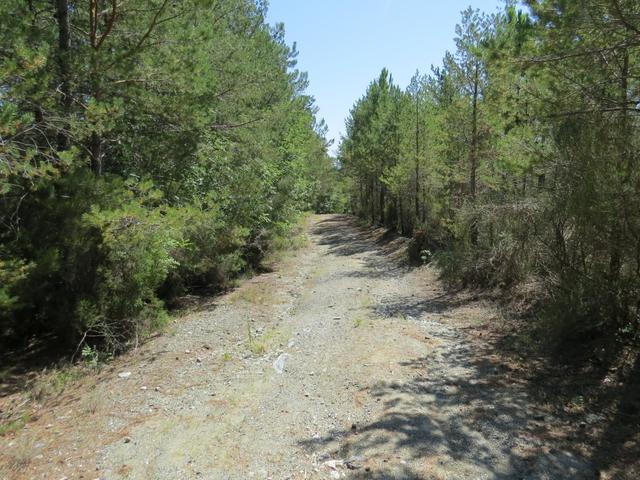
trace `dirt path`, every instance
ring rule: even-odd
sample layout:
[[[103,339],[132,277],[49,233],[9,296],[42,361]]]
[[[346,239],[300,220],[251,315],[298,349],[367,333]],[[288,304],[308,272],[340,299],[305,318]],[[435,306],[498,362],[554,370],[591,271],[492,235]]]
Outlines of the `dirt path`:
[[[470,296],[444,294],[431,268],[408,269],[398,265],[404,242],[357,229],[347,216],[315,216],[309,224],[310,245],[285,262],[278,271],[256,277],[232,293],[211,302],[176,323],[175,330],[114,363],[94,384],[61,397],[56,405],[15,438],[3,439],[5,469],[15,478],[86,479],[296,479],[315,478],[530,479],[597,478],[588,463],[571,450],[572,441],[557,432],[563,423],[535,404],[516,375],[503,366],[477,333],[496,318],[495,310]]]

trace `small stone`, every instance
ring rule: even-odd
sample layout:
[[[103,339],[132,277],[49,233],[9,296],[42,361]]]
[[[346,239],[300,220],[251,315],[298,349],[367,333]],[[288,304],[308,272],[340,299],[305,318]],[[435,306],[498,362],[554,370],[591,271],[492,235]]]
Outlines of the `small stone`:
[[[145,391],[147,390],[147,387],[146,386],[142,386],[141,385],[140,390]]]
[[[202,363],[202,359],[199,357],[197,357],[196,360],[197,363]]]
[[[204,343],[203,348],[207,350],[211,350],[211,346],[209,344],[205,344]]]
[[[131,376],[131,372],[129,371],[125,371],[127,372],[122,372],[118,374],[118,377],[121,378],[127,378]]]
[[[131,442],[131,438],[127,436],[127,437],[124,438],[124,443],[127,444]]]
[[[354,422],[351,426],[351,430],[355,431],[357,428],[357,426]]]
[[[279,355],[275,361],[273,363],[273,367],[276,371],[278,374],[282,374],[284,371],[287,359],[288,359],[289,355],[285,353],[284,353],[280,355]]]

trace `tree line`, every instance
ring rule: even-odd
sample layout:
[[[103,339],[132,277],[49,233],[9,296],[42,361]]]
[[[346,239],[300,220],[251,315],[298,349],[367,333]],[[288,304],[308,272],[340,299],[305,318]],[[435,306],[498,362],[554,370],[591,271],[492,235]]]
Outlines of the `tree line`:
[[[283,24],[272,27],[265,22],[266,3],[258,0],[88,0],[22,0],[0,3],[0,267],[0,342],[37,337],[75,346],[80,340],[108,351],[118,351],[157,328],[166,319],[165,305],[187,291],[220,289],[236,274],[254,268],[275,238],[285,234],[302,210],[331,210],[340,199],[334,188],[336,171],[327,151],[326,126],[316,119],[313,98],[306,94],[307,76],[295,68],[296,50],[285,45]]]
[[[446,53],[441,65],[424,74],[417,72],[406,89],[396,85],[385,68],[351,109],[339,154],[340,167],[348,184],[351,209],[363,218],[413,237],[414,254],[427,262],[433,255],[447,279],[465,284],[499,288],[507,298],[529,298],[535,316],[549,320],[540,324],[561,338],[585,339],[603,335],[621,340],[637,339],[640,316],[640,3],[630,0],[568,2],[529,0],[521,11],[511,2],[499,13],[489,15],[469,8],[456,28],[455,51]]]

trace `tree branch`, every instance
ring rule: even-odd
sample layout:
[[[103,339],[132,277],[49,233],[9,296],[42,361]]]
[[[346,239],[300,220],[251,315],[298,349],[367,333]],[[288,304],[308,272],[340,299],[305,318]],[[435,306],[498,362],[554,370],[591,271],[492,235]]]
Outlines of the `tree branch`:
[[[111,14],[104,33],[100,37],[95,48],[96,50],[100,48],[102,44],[111,32],[115,23],[116,18],[117,14],[117,9],[118,5],[117,0],[112,0],[112,7]]]
[[[252,124],[262,120],[262,118],[257,118],[252,120],[251,120],[237,124],[217,124],[211,125],[211,128],[223,130],[238,128]]]

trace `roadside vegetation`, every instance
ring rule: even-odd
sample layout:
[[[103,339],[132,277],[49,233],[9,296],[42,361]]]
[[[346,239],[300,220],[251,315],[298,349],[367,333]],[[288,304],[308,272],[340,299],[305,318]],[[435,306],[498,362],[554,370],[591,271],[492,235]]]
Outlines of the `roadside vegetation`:
[[[633,1],[554,2],[530,0],[522,12],[510,3],[502,13],[489,15],[468,8],[456,29],[455,50],[446,54],[441,65],[426,74],[417,73],[405,89],[395,84],[389,71],[383,70],[352,108],[338,158],[348,184],[351,210],[371,223],[383,225],[413,237],[412,254],[419,263],[437,262],[445,279],[453,284],[496,289],[504,299],[518,305],[547,344],[573,342],[583,347],[606,348],[605,358],[626,345],[638,345],[640,321],[640,82],[640,5]]]
[[[217,0],[170,2],[165,0],[103,1],[38,1],[1,3],[2,24],[0,43],[0,343],[6,346],[24,344],[35,338],[78,356],[116,353],[134,345],[167,322],[166,306],[187,292],[212,292],[226,287],[233,278],[256,268],[272,245],[284,244],[301,212],[341,210],[342,196],[334,163],[328,155],[324,123],[316,119],[313,98],[306,94],[307,76],[295,68],[296,50],[285,45],[283,25],[272,27],[265,23],[265,4],[248,0]]]

